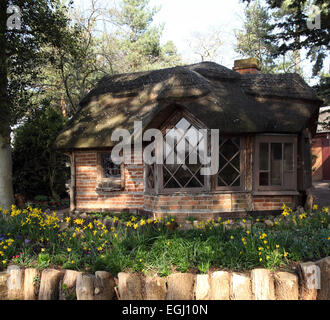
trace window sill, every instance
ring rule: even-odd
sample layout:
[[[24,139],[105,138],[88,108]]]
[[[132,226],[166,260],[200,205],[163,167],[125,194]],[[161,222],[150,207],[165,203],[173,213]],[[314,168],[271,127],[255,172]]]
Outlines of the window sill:
[[[124,189],[120,187],[97,187],[96,190],[98,192],[110,192],[121,191]]]
[[[272,190],[268,190],[266,191],[255,191],[251,194],[256,195],[299,195],[299,192],[297,191],[288,191],[276,190],[270,191]]]
[[[123,189],[122,183],[121,179],[108,179],[110,180],[100,182],[97,184],[96,189],[97,192],[109,192],[122,191]]]

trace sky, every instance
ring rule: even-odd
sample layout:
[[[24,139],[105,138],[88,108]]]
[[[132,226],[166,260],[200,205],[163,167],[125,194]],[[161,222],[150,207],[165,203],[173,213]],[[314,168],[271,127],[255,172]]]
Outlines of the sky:
[[[193,62],[197,59],[191,52],[188,42],[191,39],[194,32],[204,33],[216,29],[221,31],[221,58],[217,62],[232,69],[234,59],[240,58],[234,51],[234,29],[242,28],[244,4],[238,0],[150,0],[150,6],[160,6],[161,8],[154,18],[154,24],[159,24],[164,23],[164,28],[161,41],[164,42],[172,40],[176,46],[184,61]],[[79,6],[83,11],[89,8],[91,0],[74,0],[74,4]],[[98,0],[106,6],[117,0]]]
[[[221,52],[221,61],[216,61],[227,67],[232,68],[234,59],[239,57],[234,50],[234,45],[235,41],[234,30],[242,28],[245,4],[237,0],[151,0],[150,4],[157,5],[161,5],[161,10],[155,17],[155,21],[160,22],[165,22],[165,26],[163,34],[163,40],[173,40],[177,48],[184,58],[193,59],[191,51],[188,42],[194,32],[206,33],[213,29],[220,30],[222,39]]]
[[[185,63],[195,63],[201,61],[198,57],[192,53],[191,48],[188,41],[192,39],[194,33],[198,32],[203,34],[215,29],[220,31],[221,41],[220,51],[218,57],[220,57],[214,61],[231,69],[234,63],[234,60],[242,58],[235,52],[234,48],[236,41],[235,34],[235,30],[242,29],[246,4],[239,0],[150,0],[150,6],[160,6],[161,8],[154,18],[154,23],[159,24],[164,23],[164,28],[161,41],[164,42],[171,40],[174,42]],[[316,83],[318,79],[310,79],[312,65],[308,60],[304,59],[304,54],[302,51],[302,66],[307,82],[312,85]],[[75,4],[79,5],[82,11],[90,6],[91,0],[74,0]],[[106,7],[110,7],[112,3],[119,0],[97,0]],[[325,65],[329,65],[329,58]]]

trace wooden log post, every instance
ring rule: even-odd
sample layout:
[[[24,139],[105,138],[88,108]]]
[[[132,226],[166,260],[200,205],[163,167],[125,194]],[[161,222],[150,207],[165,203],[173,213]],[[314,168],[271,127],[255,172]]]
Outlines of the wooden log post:
[[[24,281],[24,300],[36,300],[38,299],[38,295],[39,287],[38,289],[37,279],[39,279],[40,275],[39,271],[37,269],[33,268],[27,268],[26,270],[25,268]]]
[[[41,277],[39,293],[39,300],[57,300],[58,298],[59,287],[59,283],[61,279],[63,276],[63,272],[53,269],[44,269],[42,273]]]
[[[135,274],[132,274],[121,272],[119,273],[118,274],[118,288],[120,299],[121,300],[142,300],[142,291],[141,280],[139,276]]]
[[[206,274],[198,274],[197,276],[196,274],[195,291],[195,299],[198,300],[209,300],[210,290],[209,276]]]
[[[85,274],[81,272],[80,272],[77,277],[76,284],[76,290],[77,300],[94,300],[94,286],[95,276],[90,274]]]
[[[6,300],[8,299],[8,295],[7,282],[9,275],[7,272],[0,272],[0,300]]]
[[[23,300],[24,294],[23,295],[24,281],[24,271],[20,267],[15,265],[10,265],[12,266],[8,266],[7,271],[9,275],[8,280],[7,278],[8,298],[10,300]]]
[[[317,298],[317,292],[319,288],[320,290],[320,277],[321,279],[320,268],[313,262],[306,262],[304,263],[300,263],[297,268],[298,276],[299,274],[300,286],[300,299],[303,300],[316,300]]]
[[[299,298],[299,290],[298,279],[297,275],[291,273],[285,272],[276,272],[274,276],[275,284],[275,291],[277,300],[298,300]]]
[[[166,298],[166,300],[193,300],[195,279],[196,275],[189,273],[173,273],[167,277],[167,282],[168,288]]]
[[[275,300],[275,288],[273,276],[269,270],[261,268],[256,268],[251,271],[252,290],[254,297],[255,300]]]
[[[152,277],[148,276],[143,279],[143,300],[165,300],[166,296],[166,283],[165,279],[157,276]]]
[[[320,300],[330,300],[330,257],[326,257],[316,262],[316,264],[320,269],[320,290],[318,290],[317,299]]]
[[[210,281],[210,300],[229,300],[230,292],[230,276],[229,272],[225,271],[216,271],[211,274]]]
[[[236,273],[232,273],[231,279],[231,283],[230,287],[231,291],[230,297],[231,295],[231,300],[252,300],[252,294],[251,281],[250,276],[246,274]]]
[[[110,273],[105,271],[97,271],[96,273],[95,271],[94,288],[94,300],[112,300],[114,296],[114,289],[115,283],[114,279]]]
[[[76,298],[76,281],[79,273],[78,271],[70,270],[66,270],[64,275],[63,280],[60,281],[59,288],[59,300],[75,300]]]

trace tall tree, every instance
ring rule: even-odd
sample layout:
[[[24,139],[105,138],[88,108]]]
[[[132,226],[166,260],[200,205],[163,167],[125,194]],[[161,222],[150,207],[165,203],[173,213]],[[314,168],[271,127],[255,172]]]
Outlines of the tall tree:
[[[269,38],[272,34],[273,30],[272,21],[272,15],[266,6],[262,5],[259,1],[249,3],[249,4],[245,9],[245,14],[244,18],[243,29],[235,32],[236,39],[237,41],[235,51],[244,57],[256,57],[260,62],[261,71],[266,73],[279,72],[286,72],[293,71],[295,65],[292,52],[289,52],[284,55],[279,56],[275,60],[274,55],[277,49],[276,44],[269,42]]]
[[[10,140],[10,107],[8,101],[8,92],[7,88],[8,84],[7,74],[8,76],[7,59],[7,25],[6,27],[7,16],[6,12],[8,3],[7,1],[1,1],[0,6],[0,45],[1,49],[0,54],[0,207],[8,208],[12,204],[13,200],[12,180],[11,171],[12,170],[11,165]]]
[[[150,7],[150,0],[122,0],[121,5],[119,10],[112,10],[113,20],[119,27],[117,35],[118,39],[116,42],[120,59],[116,60],[120,63],[117,67],[121,72],[132,72],[173,66],[179,64],[181,60],[177,53],[173,42],[168,42],[162,45],[160,40],[164,26],[153,26],[154,15],[159,11],[160,8]]]
[[[0,6],[0,45],[1,49],[0,54],[0,207],[7,208],[13,203],[12,172],[10,141],[11,126],[26,112],[29,105],[22,103],[30,101],[31,95],[36,90],[35,81],[37,75],[47,59],[51,61],[51,55],[46,54],[41,52],[41,48],[45,45],[60,47],[65,43],[72,43],[76,40],[67,32],[67,28],[69,21],[62,11],[58,9],[62,6],[59,0],[18,0],[14,1],[2,0]],[[18,28],[7,28],[7,20],[11,18],[7,13],[7,9],[14,4],[19,8],[21,13],[21,22]]]
[[[282,11],[281,18],[275,20],[272,24],[273,34],[269,36],[269,42],[277,45],[277,49],[274,55],[277,56],[282,55],[290,51],[296,52],[301,49],[307,49],[307,56],[313,64],[313,75],[317,75],[322,68],[325,58],[329,55],[330,33],[330,5],[328,0],[266,0],[267,5],[273,12]],[[240,0],[243,2],[250,2],[253,0]]]

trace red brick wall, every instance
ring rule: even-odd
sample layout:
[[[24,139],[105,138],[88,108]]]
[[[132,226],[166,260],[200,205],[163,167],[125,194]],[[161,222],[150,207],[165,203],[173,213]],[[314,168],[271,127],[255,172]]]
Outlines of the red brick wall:
[[[247,211],[255,210],[259,211],[272,210],[281,210],[284,202],[288,205],[292,204],[294,200],[292,196],[255,196],[252,198],[250,193],[243,192],[225,193],[218,192],[193,194],[182,194],[157,195],[144,194],[144,169],[142,164],[127,164],[124,169],[125,179],[124,191],[108,192],[102,192],[96,191],[97,181],[97,151],[82,151],[80,152],[75,152],[76,174],[76,210],[102,211],[120,211],[127,210],[134,211],[139,210],[151,212],[157,217],[164,215],[173,215],[177,216],[178,222],[184,220],[187,215],[192,215],[199,219],[206,219],[213,218],[222,213],[239,212],[243,213]]]
[[[254,206],[254,210],[258,211],[271,210],[282,210],[283,203],[284,203],[289,206],[293,206],[294,200],[292,196],[254,196],[253,200]]]
[[[312,155],[315,156],[312,160],[312,180],[315,181],[319,181],[323,180],[323,173],[322,166],[323,162],[322,155],[322,135],[316,135],[312,141],[311,150]]]
[[[124,170],[125,180],[124,190],[121,192],[104,192],[96,191],[97,181],[97,152],[93,151],[85,151],[83,152],[75,152],[76,174],[76,210],[82,210],[86,209],[93,210],[107,210],[120,211],[126,209],[134,210],[143,209],[144,202],[144,198],[143,194],[144,190],[143,181],[143,164],[130,164],[126,165]]]

